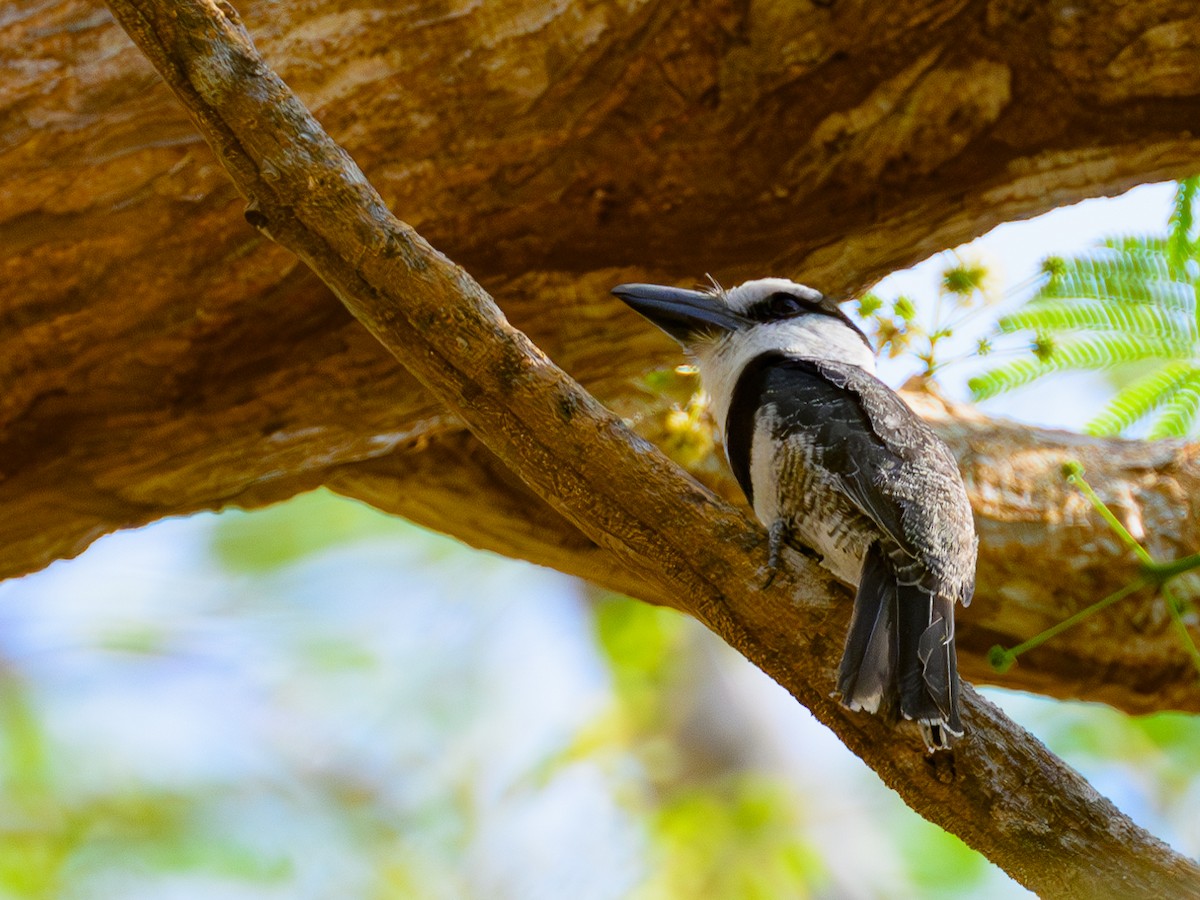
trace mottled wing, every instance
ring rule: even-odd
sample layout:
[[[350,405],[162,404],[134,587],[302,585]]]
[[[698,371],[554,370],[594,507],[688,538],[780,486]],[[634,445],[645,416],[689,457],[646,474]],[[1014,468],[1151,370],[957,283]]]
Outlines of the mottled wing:
[[[780,437],[787,436],[801,443],[824,472],[832,473],[842,492],[907,554],[917,555],[905,532],[902,508],[894,497],[877,487],[872,473],[895,468],[903,461],[877,432],[861,399],[847,383],[853,366],[835,367],[827,373],[830,364],[771,353],[758,357],[744,370],[732,400],[725,435],[727,454],[734,474],[752,504],[754,500],[749,458],[758,412],[769,408]]]
[[[895,540],[895,527],[876,515],[881,507],[894,512],[892,523],[898,516],[904,540],[897,541],[905,553],[915,555],[933,578],[931,586],[968,606],[973,594],[977,545],[972,512],[956,461],[942,440],[918,417],[898,395],[871,374],[855,366],[831,362],[792,360],[786,369],[801,369],[845,392],[847,401],[859,409],[873,436],[892,458],[874,457],[870,476],[863,478],[861,469],[844,484],[849,495]],[[899,577],[906,580],[903,561],[895,558]]]
[[[770,406],[778,435],[798,440],[839,491],[889,538],[897,573],[902,580],[923,579],[929,589],[944,590],[966,606],[973,594],[975,543],[972,515],[954,458],[941,441],[890,388],[869,373],[853,365],[767,353],[754,360],[741,376],[732,400],[725,435],[727,453],[735,476],[753,505],[750,465],[751,447],[758,411]]]

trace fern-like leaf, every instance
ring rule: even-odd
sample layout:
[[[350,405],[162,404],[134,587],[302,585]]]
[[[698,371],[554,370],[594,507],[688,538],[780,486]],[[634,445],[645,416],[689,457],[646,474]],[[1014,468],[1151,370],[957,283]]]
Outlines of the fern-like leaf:
[[[1054,371],[1054,367],[1033,358],[1021,358],[1005,364],[968,379],[968,387],[976,401],[987,399],[1012,390]]]
[[[1169,221],[1167,240],[1167,254],[1174,271],[1181,274],[1185,272],[1187,262],[1194,256],[1195,248],[1192,237],[1194,222],[1194,207],[1196,198],[1200,190],[1200,176],[1193,176],[1179,182],[1174,199],[1172,212]]]
[[[1196,340],[1196,321],[1189,316],[1175,314],[1158,306],[1128,304],[1103,300],[1087,300],[1048,299],[1033,301],[1023,308],[1000,319],[996,326],[1003,334],[1024,330],[1047,332],[1094,330],[1101,331],[1122,331],[1186,341]]]
[[[1200,244],[1193,236],[1198,217],[1194,208],[1200,201],[1200,175],[1179,183],[1168,229],[1163,235],[1114,236],[1089,252],[1070,258],[1051,257],[1043,261],[1039,287],[1022,308],[997,322],[999,334],[1033,333],[1030,355],[973,377],[968,384],[977,400],[994,396],[1056,371],[1100,369],[1128,362],[1148,360],[1157,362],[1150,373],[1123,387],[1086,428],[1093,433],[1114,433],[1157,413],[1153,435],[1180,434],[1193,427],[1200,410]]]
[[[1187,435],[1195,423],[1200,406],[1200,368],[1193,368],[1191,375],[1180,383],[1168,401],[1163,404],[1162,412],[1155,422],[1149,434],[1150,439],[1169,437],[1181,437]]]
[[[1178,359],[1191,349],[1188,343],[1162,337],[1125,333],[1106,333],[1081,336],[1060,340],[1056,343],[1047,361],[1054,369],[1102,369],[1117,364],[1149,359]]]
[[[1128,280],[1132,278],[1155,281],[1170,281],[1176,279],[1176,274],[1170,266],[1169,245],[1160,242],[1156,245],[1148,242],[1138,245],[1136,239],[1118,239],[1113,242],[1120,245],[1120,250],[1110,249],[1102,245],[1094,250],[1066,260],[1066,271],[1074,271],[1082,275],[1090,274],[1097,277],[1116,277]]]
[[[1156,256],[1165,258],[1169,257],[1169,246],[1168,239],[1162,235],[1130,234],[1110,236],[1099,242],[1101,247],[1116,251],[1123,255],[1140,256]]]
[[[1014,389],[1051,372],[1066,370],[1094,370],[1107,368],[1118,364],[1148,359],[1176,360],[1190,351],[1190,345],[1184,342],[1148,335],[1115,333],[1086,334],[1068,339],[1055,340],[1041,358],[1018,359],[969,380],[968,386],[977,401]]]
[[[1179,387],[1180,383],[1196,373],[1195,367],[1190,362],[1171,362],[1135,380],[1120,390],[1109,402],[1104,409],[1085,426],[1085,432],[1096,435],[1110,435],[1119,433],[1167,402]]]
[[[1175,280],[1168,259],[1158,254],[1132,255],[1099,252],[1065,261],[1060,270],[1043,284],[1033,299],[1081,299],[1119,301],[1127,303],[1161,305],[1192,314],[1195,302],[1192,286]]]

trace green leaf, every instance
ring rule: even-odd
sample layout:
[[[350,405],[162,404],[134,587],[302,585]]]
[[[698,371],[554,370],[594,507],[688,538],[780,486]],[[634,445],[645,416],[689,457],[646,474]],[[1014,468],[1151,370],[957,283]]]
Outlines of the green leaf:
[[[1101,369],[1120,363],[1148,359],[1174,360],[1189,355],[1191,344],[1146,335],[1119,333],[1103,333],[1051,341],[1039,336],[1042,358],[1019,359],[970,379],[968,385],[976,400],[985,399],[1026,384],[1051,372],[1063,370],[1090,370]]]
[[[1180,382],[1197,371],[1190,362],[1176,362],[1167,364],[1130,383],[1118,392],[1109,402],[1105,409],[1085,426],[1086,432],[1097,435],[1110,435],[1119,433],[1147,415],[1167,401],[1179,386]]]
[[[1195,305],[1194,285],[1186,281],[1181,281],[1166,255],[1146,248],[1138,252],[1100,248],[1087,254],[1060,261],[1060,267],[1052,277],[1045,281],[1033,299],[1075,298],[1162,305],[1191,313]]]
[[[1054,348],[1047,362],[1054,369],[1100,369],[1120,363],[1149,359],[1164,359],[1171,360],[1189,356],[1192,349],[1190,342],[1183,342],[1164,337],[1127,333],[1102,333],[1081,336],[1068,340],[1060,340]]]
[[[1055,337],[1051,334],[1042,332],[1037,334],[1030,347],[1030,350],[1035,358],[1041,363],[1047,363],[1051,360],[1057,344]]]
[[[1152,435],[1186,434],[1200,415],[1200,385],[1193,382],[1200,370],[1200,244],[1193,238],[1200,188],[1200,174],[1179,183],[1167,233],[1160,235],[1111,236],[1093,250],[1073,257],[1047,257],[1042,261],[1040,285],[1025,306],[997,322],[998,333],[1034,332],[1029,355],[972,377],[967,384],[978,401],[1009,391],[1056,371],[1100,369],[1138,361],[1161,361],[1150,373],[1123,387],[1086,428],[1093,433],[1116,433],[1158,411]],[[944,275],[943,291],[967,287],[966,274],[949,268]],[[986,340],[979,344],[980,355],[992,348]],[[963,283],[950,284],[952,273]]]
[[[968,386],[975,400],[983,400],[1017,388],[1053,371],[1052,367],[1035,359],[1023,358],[1008,363],[969,379]]]
[[[1000,319],[996,326],[1002,333],[1010,333],[1023,330],[1050,332],[1081,330],[1123,331],[1170,338],[1188,342],[1197,340],[1194,318],[1176,314],[1157,306],[1127,304],[1101,300],[1079,299],[1046,299],[1033,301],[1023,308]]]
[[[1163,404],[1163,411],[1150,431],[1149,438],[1154,439],[1169,437],[1182,437],[1187,435],[1195,424],[1200,404],[1200,369],[1194,368],[1189,378],[1182,381],[1168,401]]]
[[[955,265],[947,267],[942,273],[942,288],[947,293],[964,297],[984,288],[989,273],[987,267],[978,261],[962,261]]]
[[[1105,238],[1100,242],[1100,246],[1131,255],[1152,255],[1164,257],[1168,255],[1168,241],[1163,235],[1118,235]]]
[[[1173,207],[1169,222],[1167,245],[1167,255],[1174,270],[1179,274],[1185,271],[1188,260],[1192,259],[1196,248],[1192,238],[1195,201],[1200,190],[1200,176],[1193,176],[1179,182],[1174,199]]]
[[[1051,279],[1059,277],[1066,271],[1066,262],[1063,258],[1054,256],[1044,258],[1041,264],[1041,273]]]
[[[862,318],[868,318],[880,310],[883,306],[883,301],[878,295],[872,292],[868,292],[861,297],[858,301],[858,315]]]

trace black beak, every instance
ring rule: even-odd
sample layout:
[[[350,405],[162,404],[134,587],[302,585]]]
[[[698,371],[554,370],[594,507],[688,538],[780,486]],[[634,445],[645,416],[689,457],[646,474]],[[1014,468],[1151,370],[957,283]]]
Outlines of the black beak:
[[[728,309],[721,299],[709,293],[666,286],[634,283],[620,285],[612,289],[612,293],[624,301],[632,308],[681,343],[687,344],[702,334],[720,331],[735,331],[746,324],[745,320]]]

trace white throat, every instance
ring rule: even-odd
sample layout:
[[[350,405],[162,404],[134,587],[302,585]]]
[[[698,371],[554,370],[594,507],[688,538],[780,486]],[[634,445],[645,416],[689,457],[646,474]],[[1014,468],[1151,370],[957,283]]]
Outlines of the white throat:
[[[857,333],[836,319],[825,315],[808,315],[794,319],[764,324],[746,330],[723,334],[718,339],[689,348],[697,363],[703,387],[711,397],[711,410],[717,422],[723,440],[731,400],[739,378],[750,361],[764,353],[779,352],[793,357],[834,361],[857,366],[874,375],[875,369],[874,354]]]

